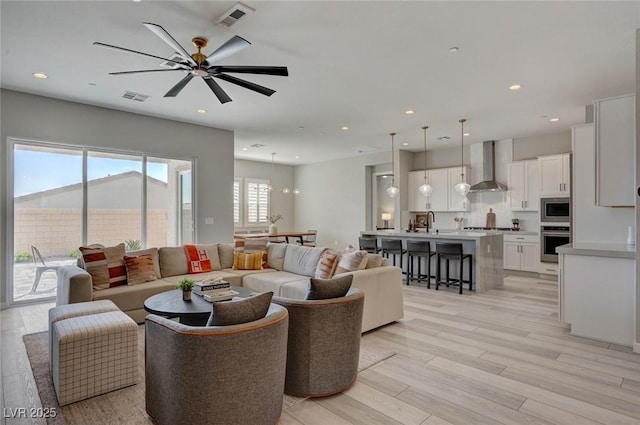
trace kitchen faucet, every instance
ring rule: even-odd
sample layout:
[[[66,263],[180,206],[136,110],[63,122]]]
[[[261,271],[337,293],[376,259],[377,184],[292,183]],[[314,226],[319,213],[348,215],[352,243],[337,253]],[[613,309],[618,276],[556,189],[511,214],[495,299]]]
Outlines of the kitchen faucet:
[[[431,224],[434,222],[435,222],[435,213],[431,210],[429,210],[426,215],[425,221],[426,229],[426,233],[429,233],[430,225]],[[431,221],[430,218],[430,214],[431,216]]]

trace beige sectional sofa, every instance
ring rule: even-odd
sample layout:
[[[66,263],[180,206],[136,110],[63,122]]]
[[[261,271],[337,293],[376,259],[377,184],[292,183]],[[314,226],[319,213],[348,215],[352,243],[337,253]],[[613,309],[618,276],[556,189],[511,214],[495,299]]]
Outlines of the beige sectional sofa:
[[[144,301],[152,295],[176,288],[177,281],[185,277],[200,280],[219,277],[230,282],[232,286],[245,286],[257,292],[273,291],[276,296],[303,300],[308,289],[309,279],[313,277],[324,248],[316,248],[287,244],[269,244],[267,248],[267,263],[269,267],[262,270],[233,270],[234,244],[207,244],[206,249],[215,271],[197,274],[188,274],[187,258],[183,247],[161,247],[126,253],[130,255],[152,254],[157,280],[132,286],[124,285],[101,290],[93,290],[91,275],[79,266],[62,266],[58,272],[57,305],[95,300],[109,299],[138,323],[142,323],[147,313],[143,307]],[[365,269],[343,273],[334,277],[349,274],[353,275],[353,286],[364,292],[365,296],[362,330],[364,332],[403,318],[402,277],[400,268],[388,265],[388,261],[375,254],[368,254]]]

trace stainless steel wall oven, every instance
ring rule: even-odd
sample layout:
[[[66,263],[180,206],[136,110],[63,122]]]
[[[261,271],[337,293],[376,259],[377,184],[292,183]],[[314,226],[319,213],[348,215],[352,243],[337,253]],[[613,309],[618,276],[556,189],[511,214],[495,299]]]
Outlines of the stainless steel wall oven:
[[[558,256],[555,250],[558,246],[564,245],[570,243],[571,239],[570,230],[569,226],[542,225],[540,233],[541,243],[540,241],[541,258],[541,262],[558,263]]]

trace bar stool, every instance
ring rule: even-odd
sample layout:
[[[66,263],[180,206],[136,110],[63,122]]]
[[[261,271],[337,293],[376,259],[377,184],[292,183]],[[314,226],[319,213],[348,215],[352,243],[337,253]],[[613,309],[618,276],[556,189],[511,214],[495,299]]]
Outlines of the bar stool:
[[[402,239],[381,239],[381,249],[383,257],[389,258],[389,254],[393,255],[393,265],[396,266],[396,255],[400,255],[400,268],[403,269],[403,255],[408,252],[402,248]],[[405,274],[404,269],[402,274]]]
[[[377,254],[380,250],[377,243],[377,238],[373,237],[359,237],[359,249],[367,251],[368,253]]]
[[[426,241],[408,240],[407,243],[408,263],[407,284],[408,286],[411,280],[415,280],[421,282],[426,280],[427,284],[427,288],[430,288],[431,272],[431,258],[437,254],[430,249],[430,242]],[[424,257],[426,260],[426,274],[421,274],[421,264]],[[417,257],[418,262],[417,269],[417,276],[414,272],[414,259]]]
[[[437,264],[436,273],[436,285],[435,289],[438,290],[440,284],[446,284],[447,288],[452,282],[459,286],[459,294],[462,294],[463,290],[463,283],[469,283],[469,290],[472,290],[472,254],[463,254],[463,245],[460,243],[436,243]],[[449,264],[451,260],[455,261],[459,261],[459,279],[451,279],[449,273],[450,269]],[[463,265],[464,259],[469,259],[468,280],[463,280]],[[442,281],[441,276],[441,259],[446,259],[446,281]]]

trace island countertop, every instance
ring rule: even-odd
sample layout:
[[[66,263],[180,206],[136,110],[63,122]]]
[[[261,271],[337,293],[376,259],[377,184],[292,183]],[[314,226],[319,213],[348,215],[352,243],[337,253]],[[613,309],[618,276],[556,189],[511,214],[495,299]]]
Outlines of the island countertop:
[[[565,254],[589,256],[635,259],[636,255],[636,249],[635,245],[630,245],[619,243],[603,243],[590,242],[586,243],[571,243],[557,247],[556,252],[560,254]]]
[[[472,254],[474,288],[478,294],[493,289],[503,287],[503,232],[495,231],[458,230],[443,230],[426,233],[425,231],[413,232],[390,230],[374,230],[372,231],[361,231],[361,236],[375,237],[379,240],[386,239],[400,239],[404,241],[420,239],[431,240],[434,252],[437,241],[458,242],[462,244],[464,253]],[[433,264],[432,269],[436,270]],[[432,261],[436,262],[435,257]]]

